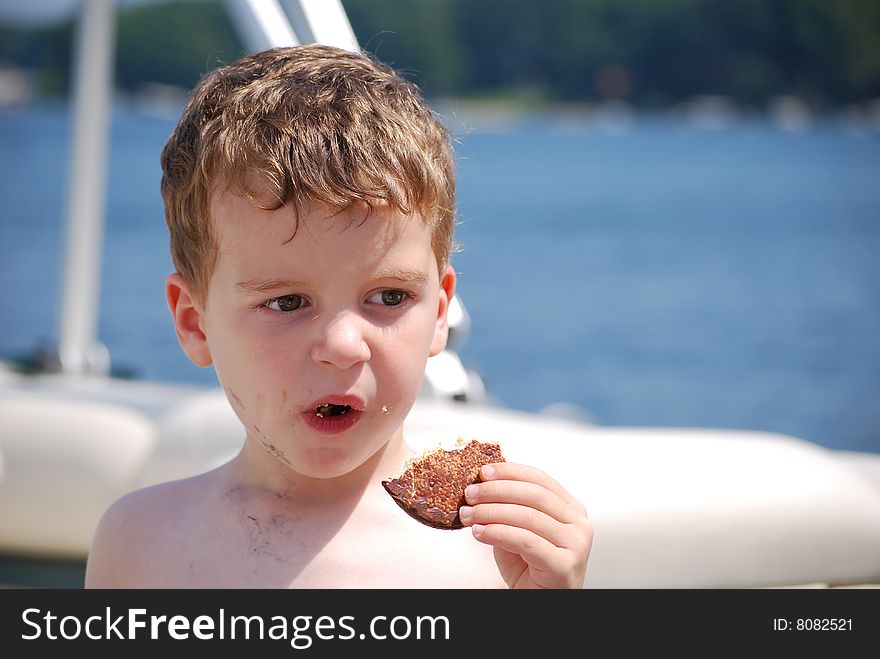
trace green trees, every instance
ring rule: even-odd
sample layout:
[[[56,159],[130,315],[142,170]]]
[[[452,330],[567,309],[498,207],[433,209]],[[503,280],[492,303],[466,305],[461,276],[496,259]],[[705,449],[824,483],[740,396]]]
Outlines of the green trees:
[[[546,100],[592,101],[617,98],[641,106],[662,106],[706,94],[723,94],[739,105],[763,107],[776,95],[797,95],[818,109],[880,97],[880,2],[868,0],[541,0],[342,0],[362,47],[402,70],[425,89],[429,96],[500,96]],[[172,0],[121,7],[119,17],[117,87],[130,91],[149,81],[189,87],[207,70],[243,52],[219,0]],[[64,89],[68,75],[71,25],[26,29],[0,26],[0,60],[39,71],[41,89],[55,93]]]
[[[869,0],[633,0],[377,0],[343,0],[362,45],[411,68],[430,93],[474,94],[523,88],[537,90],[552,100],[592,100],[618,96],[639,105],[661,105],[704,94],[722,94],[743,105],[762,105],[775,95],[798,95],[819,106],[852,102],[880,96],[880,4]]]

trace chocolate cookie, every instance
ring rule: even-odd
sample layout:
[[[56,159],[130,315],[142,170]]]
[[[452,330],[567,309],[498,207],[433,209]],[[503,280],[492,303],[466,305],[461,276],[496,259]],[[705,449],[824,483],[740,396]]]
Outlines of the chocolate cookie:
[[[472,440],[461,448],[453,450],[435,449],[410,462],[405,470],[395,478],[382,481],[382,485],[400,507],[419,522],[435,528],[454,529],[463,527],[458,512],[460,507],[465,504],[464,491],[468,485],[480,481],[479,470],[482,465],[505,461],[498,443],[483,443]]]

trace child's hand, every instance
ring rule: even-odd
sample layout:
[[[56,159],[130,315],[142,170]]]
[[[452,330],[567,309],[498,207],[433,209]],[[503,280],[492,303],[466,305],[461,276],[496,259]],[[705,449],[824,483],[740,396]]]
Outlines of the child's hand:
[[[538,469],[515,463],[503,462],[483,466],[481,472],[483,482],[468,486],[465,493],[467,504],[460,509],[460,517],[464,525],[471,526],[474,537],[481,542],[492,545],[500,573],[510,588],[582,588],[594,531],[583,505],[569,494],[560,484]]]

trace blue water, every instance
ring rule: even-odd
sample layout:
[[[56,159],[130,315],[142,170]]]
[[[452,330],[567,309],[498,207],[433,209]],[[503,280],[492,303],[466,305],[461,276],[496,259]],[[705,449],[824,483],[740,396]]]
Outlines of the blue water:
[[[740,121],[719,130],[698,130],[678,120],[639,119],[623,132],[532,117],[496,133],[476,129],[459,133],[459,253],[453,257],[472,327],[462,358],[482,374],[492,395],[504,405],[532,411],[560,401],[578,404],[599,424],[750,428],[790,433],[829,447],[880,452],[880,135],[853,135],[832,122],[815,124],[804,134],[792,134],[764,121]],[[152,379],[213,384],[213,373],[193,367],[178,348],[164,303],[162,281],[171,268],[160,197],[158,155],[173,123],[118,106],[113,123],[100,334],[116,365]],[[56,340],[70,122],[64,107],[43,106],[0,116],[0,355],[23,355]]]

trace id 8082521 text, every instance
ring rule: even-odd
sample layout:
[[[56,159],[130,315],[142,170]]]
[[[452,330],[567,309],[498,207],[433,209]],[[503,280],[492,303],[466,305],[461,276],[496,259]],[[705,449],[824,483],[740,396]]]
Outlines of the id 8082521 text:
[[[799,618],[795,619],[777,618],[773,618],[773,631],[852,631],[853,627],[852,618]]]

